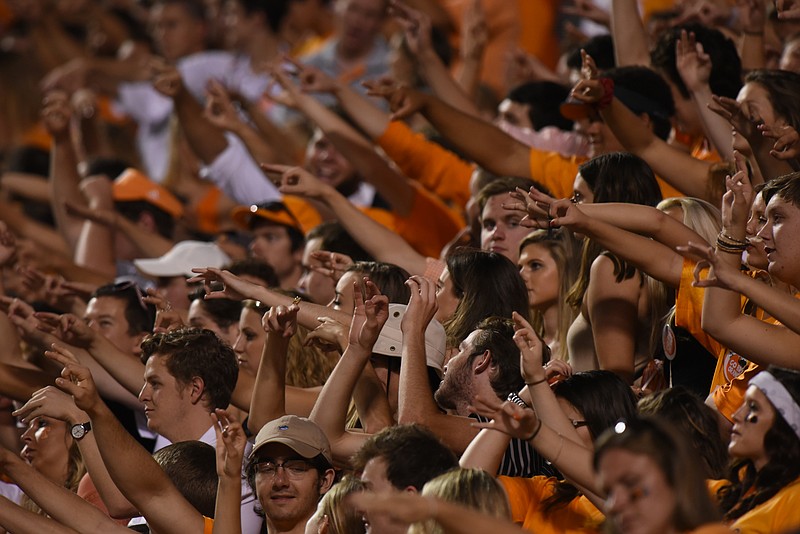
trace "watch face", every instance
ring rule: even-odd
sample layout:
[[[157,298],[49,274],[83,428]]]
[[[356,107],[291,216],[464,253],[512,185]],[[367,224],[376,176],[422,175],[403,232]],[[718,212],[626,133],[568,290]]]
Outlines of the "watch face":
[[[86,430],[83,424],[76,424],[71,427],[71,434],[74,439],[79,439],[83,437],[86,433]]]

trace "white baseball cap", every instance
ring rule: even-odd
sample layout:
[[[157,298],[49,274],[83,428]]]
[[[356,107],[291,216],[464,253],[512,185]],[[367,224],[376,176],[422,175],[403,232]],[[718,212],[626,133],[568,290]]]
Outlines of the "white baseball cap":
[[[402,357],[403,337],[401,329],[401,323],[407,308],[405,304],[390,303],[389,308],[389,317],[382,329],[373,349],[373,353],[397,357]],[[441,375],[445,356],[446,338],[444,327],[434,318],[427,327],[425,335],[425,349],[427,366],[436,369]]]
[[[192,272],[192,268],[212,267],[221,268],[231,262],[230,258],[220,247],[213,243],[186,240],[180,242],[160,258],[148,259],[137,259],[133,261],[134,265],[144,274],[152,277],[195,276]]]

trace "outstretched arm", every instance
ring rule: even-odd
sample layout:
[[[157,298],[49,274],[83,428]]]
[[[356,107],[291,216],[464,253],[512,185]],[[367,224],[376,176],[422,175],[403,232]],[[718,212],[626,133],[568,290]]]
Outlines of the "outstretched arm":
[[[267,331],[267,339],[264,346],[259,364],[251,400],[248,424],[250,431],[255,435],[268,422],[286,414],[286,395],[285,390],[286,360],[288,347],[291,337],[295,334],[297,326],[296,320],[299,307],[294,304],[288,307],[282,306],[272,307],[262,319],[263,328]]]
[[[371,95],[387,97],[394,112],[392,119],[406,118],[416,112],[422,113],[442,135],[455,145],[456,149],[493,174],[537,178],[530,175],[530,148],[516,140],[492,124],[456,109],[433,95],[427,95],[413,89],[403,87],[394,89],[382,86],[373,88]]]
[[[359,379],[372,353],[372,349],[388,316],[388,300],[371,281],[365,280],[367,292],[366,299],[362,292],[360,283],[354,282],[355,310],[349,334],[347,348],[323,388],[309,418],[319,425],[331,442],[331,448],[334,459],[339,465],[348,465],[349,460],[368,438],[370,434],[349,432],[345,429],[348,406]],[[372,393],[385,395],[382,390]]]
[[[203,517],[181,494],[153,458],[122,426],[98,395],[91,374],[88,370],[55,353],[47,354],[64,365],[61,377],[56,380],[56,386],[72,395],[77,405],[89,415],[101,455],[112,479],[119,489],[146,519],[153,529],[166,534],[177,534],[189,531],[202,532],[204,525]]]
[[[426,266],[425,257],[412,248],[402,237],[373,220],[356,207],[345,197],[333,188],[323,183],[311,174],[299,167],[273,166],[264,167],[281,173],[281,182],[280,191],[285,194],[298,195],[316,199],[328,206],[345,229],[358,243],[377,260],[402,267],[412,274],[421,274],[425,272]]]
[[[438,307],[436,303],[436,287],[434,283],[422,277],[414,276],[407,281],[411,295],[401,326],[403,334],[402,364],[400,379],[398,418],[400,424],[418,423],[428,427],[450,448],[460,455],[478,432],[471,426],[470,418],[444,414],[434,400],[427,374],[425,348],[425,333]],[[486,359],[485,365],[490,365],[491,354],[484,354],[477,357]]]
[[[612,0],[611,19],[611,33],[613,38],[616,63],[617,67],[632,66],[650,66],[648,35],[645,30],[636,0]]]

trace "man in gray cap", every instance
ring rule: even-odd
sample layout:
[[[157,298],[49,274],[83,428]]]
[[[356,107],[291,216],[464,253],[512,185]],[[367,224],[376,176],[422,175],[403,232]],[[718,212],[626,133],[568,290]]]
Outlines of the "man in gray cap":
[[[320,497],[328,491],[333,484],[335,476],[329,442],[322,430],[310,420],[292,415],[285,415],[264,425],[257,435],[246,472],[248,481],[255,492],[264,511],[269,533],[302,534],[308,519],[315,513]]]

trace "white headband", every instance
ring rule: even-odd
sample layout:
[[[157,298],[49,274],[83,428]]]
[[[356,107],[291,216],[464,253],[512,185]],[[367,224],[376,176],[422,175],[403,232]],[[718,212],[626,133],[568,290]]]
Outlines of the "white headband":
[[[766,371],[762,371],[750,380],[749,384],[757,387],[768,399],[774,407],[781,415],[800,440],[800,407],[783,384],[779,381],[770,373]]]

